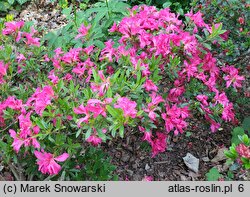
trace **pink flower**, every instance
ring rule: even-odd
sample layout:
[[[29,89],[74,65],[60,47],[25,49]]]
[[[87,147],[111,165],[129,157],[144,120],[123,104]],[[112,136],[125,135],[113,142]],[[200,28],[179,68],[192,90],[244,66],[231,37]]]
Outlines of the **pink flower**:
[[[94,50],[94,46],[92,45],[91,45],[87,47],[82,50],[88,55],[90,55],[93,50]]]
[[[94,146],[98,146],[100,143],[101,145],[102,139],[94,135],[93,135],[89,137],[86,141],[90,143]]]
[[[107,74],[111,75],[114,74],[114,68],[111,66],[107,66],[107,72],[106,70]]]
[[[213,57],[211,53],[207,53],[204,58],[203,60],[203,64],[202,68],[205,72],[206,71],[210,72],[211,76],[213,74],[214,76],[218,76],[220,72],[219,68],[216,65],[216,59],[214,58]]]
[[[79,57],[80,51],[83,49],[79,48],[72,48],[74,49],[70,49],[70,51],[63,55],[61,58],[62,61],[68,64],[71,64],[75,62],[79,62],[80,61]]]
[[[88,123],[88,121],[90,117],[89,111],[88,111],[87,107],[85,107],[81,104],[78,108],[74,108],[74,113],[79,114],[85,114],[85,117],[79,119],[78,123],[77,124],[79,128],[82,122]]]
[[[190,18],[194,23],[196,25],[199,27],[205,27],[206,25],[207,24],[203,21],[202,16],[202,14],[199,10],[197,13],[193,14],[193,10],[190,10],[192,11],[184,15]]]
[[[111,27],[109,31],[111,32],[115,32],[119,30],[118,29],[116,22],[115,21],[112,27]]]
[[[163,98],[159,95],[157,95],[154,91],[151,95],[150,93],[151,101],[148,105],[151,109],[152,106],[157,106],[159,103],[164,102]]]
[[[240,156],[245,158],[250,159],[250,148],[246,146],[243,144],[239,144],[236,148],[236,150]]]
[[[105,47],[101,52],[101,54],[99,60],[101,61],[105,59],[106,59],[110,62],[114,61],[113,60],[113,58],[116,54],[116,52],[114,48],[113,47],[114,43],[111,39],[106,42],[105,43]]]
[[[201,102],[204,106],[208,106],[208,101],[207,103],[208,97],[205,95],[200,95],[196,96],[197,100]]]
[[[128,117],[135,118],[137,113],[137,110],[135,109],[137,104],[135,101],[132,101],[125,97],[121,97],[117,100],[117,104],[114,105],[115,108],[121,108],[123,110],[125,118],[126,117]]]
[[[45,62],[49,62],[50,61],[50,57],[49,59],[48,54],[45,54],[43,57]]]
[[[41,39],[38,38],[34,38],[32,37],[33,35],[29,33],[25,33],[27,32],[23,33],[23,35],[26,37],[26,41],[24,41],[27,45],[31,45],[38,46],[39,48],[40,44],[39,40]]]
[[[164,101],[161,96],[155,94],[157,93],[153,92],[154,93],[150,94],[150,96],[152,100],[149,104],[148,102],[148,107],[143,111],[148,112],[148,115],[151,120],[154,121],[156,120],[156,113],[153,111],[157,110],[157,105],[162,102],[164,102]]]
[[[39,114],[41,116],[46,107],[51,104],[51,99],[54,98],[54,92],[51,86],[45,86],[42,90],[39,88],[37,88],[35,93],[29,98],[26,104],[28,106],[34,106],[34,108],[37,114]]]
[[[149,132],[145,131],[147,130],[141,126],[138,127],[140,131],[144,133],[144,136],[142,138],[143,141],[149,141],[147,142],[152,143],[152,138],[151,140],[152,136],[152,132],[151,131]]]
[[[18,31],[24,26],[24,22],[22,21],[18,21],[20,22],[7,22],[5,23],[5,27],[2,31],[3,36],[4,35],[7,35],[12,34]]]
[[[26,138],[31,135],[32,129],[31,131],[32,127],[32,123],[30,119],[30,116],[31,112],[27,113],[26,115],[22,114],[18,116],[20,129],[20,137],[22,138]]]
[[[230,87],[231,84],[233,84],[233,87],[236,89],[242,87],[242,81],[245,80],[244,76],[242,76],[238,75],[238,69],[237,69],[232,66],[228,66],[224,68],[223,67],[223,71],[229,74],[224,77],[223,77],[226,82],[226,86],[227,88]]]
[[[241,25],[245,24],[243,23],[245,22],[243,17],[239,17],[238,20]]]
[[[53,154],[45,152],[42,152],[34,151],[34,153],[37,159],[38,159],[37,163],[39,166],[39,172],[40,170],[43,174],[56,175],[60,172],[61,168],[61,166],[60,165],[56,163],[56,161],[60,162],[64,162],[69,156],[69,154],[65,153],[57,157],[54,157]]]
[[[211,91],[216,92],[217,88],[216,90],[216,78],[214,74],[211,74],[210,78],[205,82],[205,84],[209,89]]]
[[[59,79],[59,77],[55,75],[53,69],[49,74],[48,78],[52,80],[50,81],[55,85],[58,83]]]
[[[233,104],[231,103],[229,103],[225,106],[224,107],[222,114],[222,119],[224,119],[226,121],[234,121],[235,117],[235,115],[233,111],[234,107],[233,109]]]
[[[162,117],[165,121],[165,125],[167,132],[169,132],[174,129],[174,135],[178,135],[176,134],[181,133],[185,132],[182,130],[187,127],[188,123],[184,121],[189,115],[189,111],[187,106],[183,107],[184,108],[179,108],[175,105],[174,105],[170,108],[171,107],[167,105],[166,108],[166,113],[162,113]]]
[[[77,66],[71,71],[75,73],[80,77],[85,74],[85,71],[87,71],[88,77],[86,78],[86,82],[89,82],[90,79],[92,74],[92,68],[96,69],[96,66],[90,59],[89,57],[85,62],[81,62],[77,64]]]
[[[63,78],[63,80],[69,81],[73,79],[71,78],[73,78],[71,74],[67,73]]]
[[[145,176],[142,181],[153,181],[153,177],[151,176]]]
[[[87,35],[89,30],[91,27],[91,25],[89,25],[86,27],[83,23],[80,28],[78,30],[79,34],[74,38],[77,39],[83,37]]]
[[[16,132],[14,130],[10,129],[9,131],[10,135],[14,140],[12,144],[12,146],[14,150],[14,152],[15,150],[17,154],[18,153],[22,145],[26,146],[25,147],[33,145],[32,146],[35,148],[40,148],[40,145],[36,138],[32,136],[26,138],[22,138],[19,136],[17,136]]]
[[[178,103],[179,102],[179,98],[177,97],[180,97],[185,91],[185,87],[183,86],[179,87],[173,88],[169,91],[168,98],[167,98],[170,102],[174,102]]]
[[[188,63],[185,59],[184,63],[185,67],[182,72],[185,73],[185,72],[187,73],[188,81],[190,81],[190,77],[196,76],[194,75],[196,74],[198,70],[197,66],[197,63],[200,63],[198,62],[192,61],[194,62]]]
[[[158,88],[153,82],[152,80],[147,79],[144,84],[143,87],[144,87],[147,92],[148,90],[148,92],[152,90],[153,91],[157,92]]]
[[[224,106],[228,104],[229,102],[229,101],[225,93],[226,92],[222,92],[220,95],[219,92],[216,92],[216,96],[214,98],[216,102],[217,104],[217,102]]]
[[[8,65],[7,64],[5,65],[3,61],[0,61],[0,84],[3,83],[4,83],[3,75],[4,77],[7,73]]]
[[[211,122],[210,130],[211,128],[212,133],[216,132],[220,127],[220,123],[218,123],[211,119],[210,124]]]
[[[21,53],[15,58],[18,60],[18,64],[19,63],[23,61],[26,60],[25,56]]]
[[[12,146],[15,152],[18,153],[21,147],[24,143],[24,140],[16,137],[16,132],[14,130],[10,129],[9,131],[10,135],[14,140],[12,144]]]
[[[153,141],[151,144],[152,148],[152,157],[155,157],[158,153],[163,152],[166,150],[166,135],[162,133],[158,132],[156,134],[157,136]]]
[[[103,97],[107,91],[110,85],[110,77],[106,78],[104,75],[102,70],[101,70],[97,72],[99,73],[98,74],[102,81],[100,84],[92,83],[91,84],[91,88],[94,92],[98,92],[98,95],[101,97]]]
[[[9,96],[4,102],[5,106],[10,108],[14,110],[21,111],[25,110],[24,109],[24,107],[22,101],[23,100],[19,100],[14,97],[16,96]]]
[[[105,106],[100,100],[96,99],[90,99],[89,101],[88,99],[87,106],[88,107],[86,107],[88,111],[93,113],[93,117],[96,118],[101,114],[104,117],[106,117],[106,110]]]

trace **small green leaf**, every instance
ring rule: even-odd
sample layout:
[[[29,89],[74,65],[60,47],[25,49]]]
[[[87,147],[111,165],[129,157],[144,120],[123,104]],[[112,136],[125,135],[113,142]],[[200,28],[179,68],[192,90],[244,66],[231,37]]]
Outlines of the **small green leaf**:
[[[8,2],[10,5],[14,4],[15,0],[8,0]]]
[[[249,132],[250,135],[250,116],[249,116],[245,118],[242,124],[243,129]]]
[[[163,4],[163,8],[166,8],[171,6],[172,4],[172,3],[168,1]]]
[[[232,136],[231,143],[234,143],[236,145],[240,144],[241,142],[238,136],[244,135],[244,129],[240,127],[236,127],[236,129],[235,127],[232,133]]]
[[[217,168],[214,167],[210,169],[208,173],[206,173],[206,179],[209,181],[219,181],[217,180],[223,176],[219,173],[219,172]]]
[[[121,126],[119,129],[119,134],[122,139],[124,136],[124,126]]]
[[[17,0],[17,2],[21,5],[27,2],[29,0]]]
[[[186,132],[186,137],[189,137],[193,134],[191,132]]]
[[[108,105],[109,106],[106,106],[107,111],[114,117],[116,117],[120,114],[118,113],[117,112],[115,109]]]
[[[83,130],[79,129],[76,134],[76,138],[78,138],[79,134],[80,135],[82,131]]]

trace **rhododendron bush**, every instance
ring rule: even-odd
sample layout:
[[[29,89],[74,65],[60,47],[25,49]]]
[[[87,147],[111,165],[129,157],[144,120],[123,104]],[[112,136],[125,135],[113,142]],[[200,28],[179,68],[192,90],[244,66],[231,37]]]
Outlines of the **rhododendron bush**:
[[[199,114],[204,117],[204,124],[209,126],[212,132],[217,132],[222,122],[235,122],[234,106],[225,93],[225,89],[236,91],[241,88],[244,78],[233,65],[219,65],[209,50],[208,44],[212,42],[219,42],[223,37],[222,24],[208,24],[203,21],[200,12],[195,13],[191,11],[185,15],[187,19],[185,23],[167,8],[158,11],[155,7],[142,6],[130,9],[130,15],[124,18],[118,23],[114,23],[110,30],[111,36],[105,43],[105,47],[101,49],[95,46],[86,46],[82,48],[71,48],[67,52],[58,47],[50,57],[45,45],[40,43],[35,30],[22,22],[9,22],[4,25],[0,39],[1,52],[0,57],[0,124],[1,130],[0,135],[2,140],[0,144],[6,162],[24,162],[23,166],[40,177],[39,173],[46,175],[55,176],[63,171],[64,175],[73,176],[84,171],[84,164],[81,158],[88,146],[98,147],[118,137],[133,135],[148,143],[152,149],[152,157],[167,150],[167,140],[170,136],[183,134],[188,126],[188,120]],[[74,37],[83,41],[83,45],[91,25],[92,24],[79,26],[79,34]]]

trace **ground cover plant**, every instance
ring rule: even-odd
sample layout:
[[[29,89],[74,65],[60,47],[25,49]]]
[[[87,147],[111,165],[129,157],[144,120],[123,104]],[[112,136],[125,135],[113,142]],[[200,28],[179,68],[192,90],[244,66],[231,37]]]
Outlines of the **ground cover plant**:
[[[141,149],[149,149],[148,156],[154,158],[170,149],[170,141],[177,136],[188,136],[187,130],[190,122],[195,121],[200,117],[199,122],[212,133],[220,132],[223,124],[238,124],[234,98],[231,94],[238,96],[247,77],[236,67],[228,62],[219,61],[213,49],[214,45],[221,47],[227,33],[223,23],[210,23],[204,21],[201,12],[192,10],[182,14],[171,12],[169,6],[160,9],[149,5],[130,6],[122,1],[112,5],[112,1],[103,1],[94,4],[84,12],[78,12],[70,6],[64,10],[70,23],[55,33],[49,33],[41,38],[39,32],[29,23],[21,21],[4,21],[0,27],[0,133],[1,161],[11,172],[16,180],[119,180],[114,172],[116,167],[110,164],[111,157],[103,151],[104,147],[117,142],[119,147],[119,140],[133,136],[141,141]],[[245,132],[249,128],[244,126],[239,144],[233,144],[229,151],[225,153],[232,163],[236,160],[244,169],[249,170],[249,140]],[[249,124],[249,118],[245,119],[244,125]],[[154,178],[146,176],[144,180],[151,180]],[[218,172],[215,178],[220,179]],[[211,173],[207,177],[214,177]],[[217,170],[212,169],[212,174]],[[116,6],[120,6],[119,12]]]

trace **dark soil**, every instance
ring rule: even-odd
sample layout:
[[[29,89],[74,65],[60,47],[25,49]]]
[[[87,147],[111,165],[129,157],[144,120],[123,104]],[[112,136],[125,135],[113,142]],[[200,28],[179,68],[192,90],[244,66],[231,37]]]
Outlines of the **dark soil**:
[[[155,181],[166,181],[189,180],[205,180],[205,175],[209,169],[216,165],[220,168],[222,173],[226,172],[227,168],[225,165],[225,160],[216,163],[210,162],[216,155],[219,149],[230,146],[230,141],[231,137],[230,133],[231,129],[229,126],[225,126],[223,130],[212,134],[210,130],[200,126],[195,126],[200,125],[204,125],[204,123],[197,124],[189,127],[188,131],[193,133],[188,137],[184,134],[179,136],[169,137],[169,142],[167,151],[158,155],[154,158],[151,157],[150,149],[147,151],[141,148],[143,144],[139,137],[130,137],[130,148],[126,144],[127,138],[119,142],[120,146],[118,148],[116,144],[104,148],[110,154],[112,159],[112,163],[117,166],[116,172],[119,176],[120,180],[131,180],[136,181],[141,180],[146,176],[152,176]],[[195,173],[188,169],[184,163],[182,158],[186,156],[187,153],[190,153],[200,160],[199,168],[199,172]]]

